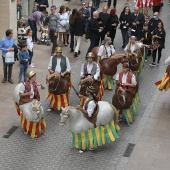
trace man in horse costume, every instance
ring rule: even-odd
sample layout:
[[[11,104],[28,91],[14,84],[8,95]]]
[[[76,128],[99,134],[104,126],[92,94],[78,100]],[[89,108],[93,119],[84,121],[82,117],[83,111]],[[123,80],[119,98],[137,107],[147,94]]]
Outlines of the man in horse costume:
[[[116,75],[116,84],[118,85],[119,89],[120,90],[121,90],[123,94],[126,94],[126,91],[129,91],[131,93],[135,93],[135,88],[137,83],[135,75],[129,70],[129,64],[126,62],[123,63],[123,68],[121,72]]]
[[[81,74],[80,72],[81,76],[80,85],[88,81],[91,83],[93,83],[94,79],[95,80],[97,81],[100,76],[100,69],[99,65],[95,62],[93,61],[94,57],[94,54],[91,52],[90,51],[87,55],[88,60],[87,63],[83,63],[81,69]]]
[[[60,110],[62,105],[62,107],[68,106],[69,101],[68,97],[68,93],[71,86],[70,75],[71,70],[70,63],[67,57],[63,55],[62,54],[62,48],[60,47],[56,47],[56,55],[52,56],[51,55],[50,61],[48,66],[48,70],[50,74],[47,78],[47,82],[49,82],[49,93],[47,94],[47,98],[50,98],[50,103],[52,107],[46,111],[51,111],[52,109],[56,109]],[[50,92],[50,87],[52,87],[52,89]],[[67,86],[66,87],[66,88],[63,87]]]
[[[102,44],[99,48],[98,54],[97,54],[99,58],[98,63],[100,59],[101,60],[102,60],[106,58],[111,58],[109,59],[113,58],[113,57],[115,54],[115,50],[112,44],[111,44],[112,42],[110,37],[105,37],[105,38],[102,43]],[[114,85],[113,78],[113,77],[108,75],[104,75],[105,79],[105,89],[112,90],[113,88],[113,83]]]
[[[81,111],[84,115],[89,121],[94,123],[96,121],[97,117],[98,107],[98,103],[97,105],[98,101],[97,98],[94,92],[95,92],[95,88],[92,86],[88,86],[86,89],[86,96],[79,95],[81,96],[79,97],[83,97],[85,98],[85,102],[83,108],[79,105],[76,106],[76,109]],[[81,153],[85,152],[85,150],[80,150],[79,153]],[[90,150],[94,150],[93,148],[89,148]],[[96,126],[95,123],[94,126]],[[96,120],[93,120],[94,119]]]
[[[40,85],[41,89],[45,89],[45,87],[41,84],[36,82],[36,73],[34,71],[31,71],[27,72],[27,74],[28,79],[25,83],[20,86],[19,91],[20,100],[19,101],[19,105],[25,104],[26,103],[31,102],[35,99],[39,101],[40,101],[40,97],[38,89],[38,85],[39,87]]]
[[[21,120],[21,125],[25,134],[31,134],[29,135],[33,138],[36,137],[40,137],[41,132],[45,131],[46,127],[46,124],[43,117],[44,117],[44,111],[42,106],[41,105],[40,101],[40,97],[38,89],[38,85],[39,87],[40,85],[41,89],[45,89],[45,88],[41,83],[37,83],[36,80],[36,73],[33,71],[28,71],[27,74],[28,80],[24,83],[19,83],[15,88],[13,94],[13,96],[15,103],[16,108]]]

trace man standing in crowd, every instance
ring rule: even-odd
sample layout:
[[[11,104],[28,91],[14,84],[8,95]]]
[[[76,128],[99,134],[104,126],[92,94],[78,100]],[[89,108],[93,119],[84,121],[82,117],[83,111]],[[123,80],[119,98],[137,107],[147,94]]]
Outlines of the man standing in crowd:
[[[5,83],[7,80],[7,74],[8,76],[8,82],[11,82],[9,83],[14,84],[13,80],[11,79],[12,75],[12,70],[13,64],[7,64],[5,63],[5,59],[7,52],[9,52],[14,51],[13,44],[14,46],[13,31],[12,29],[8,29],[6,32],[6,36],[3,38],[2,39],[0,42],[0,50],[2,50],[2,55],[3,65],[4,77],[2,81],[2,83]]]
[[[160,13],[156,12],[153,14],[153,18],[151,18],[148,24],[149,29],[152,34],[153,30],[157,28],[158,27],[158,23],[161,22],[162,22],[162,20],[158,18],[159,14]]]
[[[47,11],[39,12],[41,11],[36,11],[32,13],[29,17],[28,22],[31,28],[33,33],[32,35],[32,39],[34,43],[37,43],[37,28],[36,24],[37,22],[39,26],[42,31],[44,31],[43,27],[41,23],[41,19],[42,17],[46,17],[48,14],[48,12]]]
[[[89,25],[89,31],[90,45],[87,52],[86,57],[88,53],[91,52],[92,49],[96,46],[98,46],[99,38],[100,38],[100,34],[102,30],[99,26],[98,21],[98,17],[99,15],[97,11],[93,12],[93,18],[90,20]]]
[[[139,40],[143,37],[141,37],[144,23],[145,23],[145,18],[143,14],[139,12],[139,8],[137,7],[136,6],[133,13],[131,13],[130,18],[131,34],[132,36],[136,36],[138,41]]]
[[[104,39],[105,35],[108,31],[108,29],[109,25],[108,27],[110,16],[107,12],[108,8],[107,6],[106,6],[102,8],[102,12],[99,13],[99,18],[102,19],[103,27],[102,29],[101,27],[102,31],[100,35],[101,41],[101,43]]]
[[[51,55],[53,55],[55,52],[55,50],[57,46],[57,39],[59,27],[60,22],[60,18],[59,14],[56,13],[56,7],[57,6],[53,5],[51,7],[51,13],[47,18],[46,20],[48,24],[50,32],[50,38],[52,43],[53,43]]]

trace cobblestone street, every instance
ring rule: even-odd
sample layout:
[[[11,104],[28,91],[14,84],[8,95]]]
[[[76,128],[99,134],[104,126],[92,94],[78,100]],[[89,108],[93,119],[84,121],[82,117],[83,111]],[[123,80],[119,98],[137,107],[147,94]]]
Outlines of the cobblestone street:
[[[60,116],[56,111],[50,112],[46,112],[49,107],[49,102],[46,98],[47,88],[43,91],[40,91],[42,105],[45,111],[45,119],[47,125],[47,129],[44,135],[39,138],[33,139],[29,136],[24,134],[19,121],[20,120],[13,103],[12,97],[12,93],[18,81],[19,64],[17,62],[14,66],[13,73],[14,86],[8,83],[4,84],[0,84],[1,94],[0,109],[0,133],[1,137],[0,142],[0,170],[75,170],[73,169],[90,170],[123,170],[128,162],[129,158],[123,157],[129,143],[136,144],[146,122],[146,121],[143,115],[152,98],[158,98],[159,93],[154,83],[163,77],[166,67],[164,64],[164,60],[169,56],[170,52],[169,46],[170,38],[169,31],[170,19],[170,9],[166,1],[160,16],[163,21],[166,32],[166,42],[165,49],[163,49],[160,66],[150,67],[149,65],[152,61],[152,57],[149,57],[139,77],[139,93],[141,101],[133,124],[129,127],[125,124],[120,124],[119,138],[114,142],[110,143],[98,148],[94,151],[88,151],[82,154],[79,154],[77,149],[71,147],[72,137],[68,127],[68,124],[63,127],[59,127]],[[51,47],[43,45],[35,45],[35,54],[33,58],[36,67],[32,69],[36,70],[38,82],[42,82],[45,86],[45,78],[48,73],[47,69],[50,57]],[[81,64],[86,61],[85,59],[85,55],[89,45],[83,37],[82,43],[80,47],[81,53],[80,57],[74,58],[73,53],[70,53],[70,47],[63,47],[63,54],[69,57],[72,69],[72,78],[74,87],[78,90],[78,84],[80,77],[80,72]],[[121,33],[118,28],[115,40],[115,44],[116,53],[123,53]],[[70,96],[70,105],[74,106],[79,103],[79,99],[72,88]],[[105,91],[102,100],[111,102],[114,91]],[[8,138],[2,138],[12,126],[18,126],[17,130]],[[119,16],[125,4],[125,0],[118,0],[117,11]],[[80,7],[80,2],[78,0],[68,3],[71,9]],[[1,70],[0,76],[2,79],[3,75]],[[101,3],[101,7],[105,5],[105,3]],[[1,61],[0,68],[2,70],[2,63]]]

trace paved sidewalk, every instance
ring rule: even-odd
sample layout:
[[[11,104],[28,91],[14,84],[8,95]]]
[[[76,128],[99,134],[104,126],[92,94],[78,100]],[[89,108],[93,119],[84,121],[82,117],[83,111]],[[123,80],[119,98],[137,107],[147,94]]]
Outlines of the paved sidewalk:
[[[155,92],[154,96],[157,96],[157,99],[152,98],[150,103],[147,108],[148,112],[146,111],[144,115],[142,116],[148,119],[135,147],[135,148],[125,169],[126,170],[169,170],[170,168],[170,160],[169,162],[170,156],[170,90],[166,92]]]

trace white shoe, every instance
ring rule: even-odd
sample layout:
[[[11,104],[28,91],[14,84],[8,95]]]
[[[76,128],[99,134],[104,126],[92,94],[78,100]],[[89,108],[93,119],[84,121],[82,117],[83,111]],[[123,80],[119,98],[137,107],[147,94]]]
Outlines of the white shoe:
[[[28,135],[28,132],[24,132],[24,134]]]
[[[53,110],[50,108],[46,110],[49,112],[51,112]]]
[[[85,150],[79,150],[79,152],[80,154],[85,152]]]
[[[34,63],[30,63],[33,65],[34,67]]]
[[[94,151],[96,149],[92,148],[89,148],[90,151]]]
[[[32,68],[36,67],[32,64],[28,65]]]

